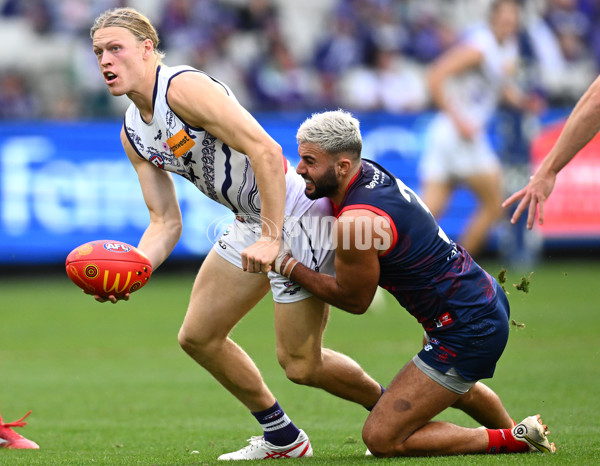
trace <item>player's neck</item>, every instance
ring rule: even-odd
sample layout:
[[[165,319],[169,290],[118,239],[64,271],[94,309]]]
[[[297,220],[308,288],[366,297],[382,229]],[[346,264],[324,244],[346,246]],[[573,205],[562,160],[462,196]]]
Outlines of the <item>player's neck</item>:
[[[340,180],[339,186],[335,194],[329,196],[330,200],[337,206],[341,205],[345,197],[347,191],[349,187],[354,181],[358,174],[361,168],[362,164],[360,161]]]
[[[157,69],[161,63],[155,62],[153,66],[149,66],[139,87],[133,90],[127,94],[128,98],[133,102],[138,109],[143,120],[148,123],[153,119],[154,105],[154,100],[153,100],[157,77]]]

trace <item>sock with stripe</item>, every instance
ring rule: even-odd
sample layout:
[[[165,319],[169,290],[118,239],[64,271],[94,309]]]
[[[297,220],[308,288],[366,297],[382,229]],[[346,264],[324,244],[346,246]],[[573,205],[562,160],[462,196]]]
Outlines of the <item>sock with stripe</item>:
[[[381,389],[381,393],[380,398],[385,392],[386,391],[384,387],[380,384]],[[370,407],[365,407],[368,411],[372,411],[372,409],[376,406],[374,405]]]
[[[277,446],[283,446],[291,444],[297,439],[300,432],[280,406],[277,401],[272,407],[262,411],[252,413],[263,428],[265,440]]]
[[[512,453],[520,453],[529,451],[529,447],[527,443],[515,439],[512,434],[512,429],[486,429],[489,437],[489,443],[485,454]]]

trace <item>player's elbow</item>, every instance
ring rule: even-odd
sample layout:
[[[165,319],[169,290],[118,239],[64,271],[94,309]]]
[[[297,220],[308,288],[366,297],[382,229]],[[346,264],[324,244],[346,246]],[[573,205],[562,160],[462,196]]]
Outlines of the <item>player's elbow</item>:
[[[600,81],[599,84],[595,86],[595,88],[591,94],[590,97],[591,103],[595,113],[596,113],[600,112]]]
[[[598,77],[592,84],[582,98],[582,101],[590,106],[587,108],[591,108],[594,113],[600,112],[600,77]]]
[[[271,140],[264,143],[260,152],[263,159],[273,161],[278,167],[280,163],[282,168],[284,169],[283,160],[283,150],[281,145],[275,141]]]
[[[169,224],[169,230],[172,237],[177,239],[178,241],[181,236],[183,228],[183,224],[181,220],[173,222],[170,226]]]
[[[160,225],[160,229],[167,239],[168,238],[172,242],[176,243],[180,238],[182,233],[183,227],[183,223],[181,217],[174,217],[167,219],[163,220]]]
[[[348,302],[343,305],[342,309],[352,314],[359,315],[364,314],[367,310],[369,306],[370,302],[364,302],[364,300],[360,300],[356,299],[358,300],[353,300]]]
[[[270,145],[270,151],[279,156],[283,154],[283,150],[281,145],[279,143],[275,142],[274,142]]]
[[[425,81],[426,89],[432,94],[437,93],[442,88],[445,77],[437,65],[433,64],[427,72],[425,76]]]

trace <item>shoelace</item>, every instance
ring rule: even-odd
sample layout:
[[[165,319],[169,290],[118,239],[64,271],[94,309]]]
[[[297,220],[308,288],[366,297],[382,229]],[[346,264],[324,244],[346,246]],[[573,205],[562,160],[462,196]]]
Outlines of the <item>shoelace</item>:
[[[24,427],[28,423],[23,421],[33,412],[30,409],[23,417],[16,421],[8,423],[3,423],[0,419],[0,427],[9,427],[7,428],[16,427]]]
[[[262,435],[258,436],[253,436],[248,439],[245,440],[251,444],[241,449],[247,451],[251,451],[259,447],[262,442],[263,444],[265,437]]]

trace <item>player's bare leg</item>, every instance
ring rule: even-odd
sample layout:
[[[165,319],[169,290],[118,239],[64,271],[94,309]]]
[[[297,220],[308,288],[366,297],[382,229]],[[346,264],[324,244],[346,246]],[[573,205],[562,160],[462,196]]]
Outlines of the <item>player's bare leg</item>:
[[[326,348],[322,348],[322,339],[329,315],[329,306],[317,298],[311,297],[301,301],[287,304],[275,303],[275,321],[277,341],[277,356],[289,379],[296,383],[320,388],[334,395],[360,404],[368,408],[376,404],[381,395],[381,386],[374,380],[353,360],[347,356]]]
[[[466,183],[478,199],[478,205],[475,212],[469,221],[461,237],[458,242],[472,255],[475,256],[480,253],[488,237],[490,230],[503,213],[501,205],[502,200],[501,183],[501,175],[499,171],[494,173],[484,174],[466,178]]]
[[[426,180],[423,184],[420,197],[427,206],[434,217],[437,219],[443,214],[447,206],[448,201],[454,188],[452,184],[448,182],[442,181]]]
[[[266,274],[252,274],[245,272],[231,264],[211,250],[201,267],[194,284],[187,313],[179,333],[179,341],[183,349],[197,362],[213,375],[220,383],[253,412],[261,411],[274,405],[275,399],[265,384],[256,365],[240,347],[228,337],[229,332],[240,319],[262,299],[269,289],[269,284]],[[235,292],[224,292],[224,284],[235,284]]]
[[[491,389],[481,382],[477,382],[468,392],[461,396],[451,407],[459,409],[466,413],[483,426],[491,429],[512,428],[514,424],[512,419],[504,407],[498,395]]]
[[[490,388],[478,380],[468,392],[461,396],[451,407],[459,409],[466,413],[483,426],[493,429],[508,428],[512,428],[514,424],[513,420],[504,407],[498,395]],[[422,342],[424,347],[428,341],[424,335]]]
[[[363,438],[368,448],[374,455],[386,457],[401,456],[424,456],[483,453],[489,444],[487,430],[466,428],[445,422],[431,421],[432,418],[448,407],[456,403],[461,396],[443,387],[423,373],[410,361],[394,379],[368,417],[363,429]]]

